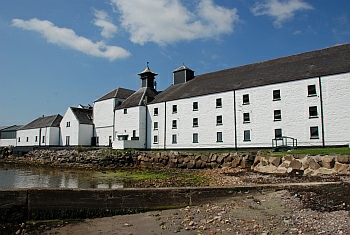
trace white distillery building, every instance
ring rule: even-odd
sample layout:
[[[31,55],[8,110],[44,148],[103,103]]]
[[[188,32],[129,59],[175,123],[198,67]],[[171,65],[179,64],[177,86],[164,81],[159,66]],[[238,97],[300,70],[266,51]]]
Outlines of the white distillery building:
[[[115,126],[113,148],[181,149],[210,148],[253,148],[270,147],[275,144],[281,145],[316,146],[335,146],[348,145],[350,141],[350,43],[328,48],[233,68],[201,75],[195,76],[193,71],[184,65],[174,71],[174,83],[166,90],[158,94],[154,89],[155,74],[147,67],[145,71],[140,74],[142,82],[142,88],[127,99],[115,109],[114,122]]]
[[[18,129],[16,135],[17,142],[16,146],[60,146],[60,123],[63,117],[57,113],[56,115],[46,116],[42,116],[27,124]]]
[[[115,108],[119,106],[122,102],[135,92],[135,91],[122,88],[117,88],[96,100],[94,103],[93,113],[94,125],[95,132],[94,135],[94,139],[92,145],[95,146],[110,146],[112,145],[114,129],[115,118],[114,111],[115,113]]]
[[[60,126],[61,134],[60,145],[65,146],[92,146],[92,141],[94,134],[94,128],[92,114],[93,116],[93,110],[91,106],[81,106],[76,107],[69,107],[66,112],[61,121]]]

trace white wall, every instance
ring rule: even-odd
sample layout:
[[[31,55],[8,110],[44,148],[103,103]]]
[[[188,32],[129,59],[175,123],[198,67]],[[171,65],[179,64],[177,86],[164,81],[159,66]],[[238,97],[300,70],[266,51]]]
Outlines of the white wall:
[[[325,145],[348,145],[350,141],[350,73],[343,74],[330,76],[321,78],[322,90],[324,113]]]
[[[115,129],[114,136],[115,140],[113,142],[113,148],[117,149],[132,148],[146,148],[146,132],[145,134],[146,128],[146,107],[142,106],[127,108],[126,111],[128,113],[124,113],[124,109],[116,110],[115,113]],[[118,140],[118,135],[127,135],[128,137],[127,141]],[[135,137],[139,137],[139,140],[131,140],[134,131],[136,131]]]
[[[113,136],[113,125],[114,115],[115,99],[113,98],[97,102],[94,103],[93,114],[94,112],[94,120],[96,135],[99,139],[97,145],[100,146],[108,146],[109,144],[109,136]]]
[[[163,103],[149,105],[150,118],[152,122],[147,126],[152,126],[150,138],[151,141],[149,146],[153,149],[160,149],[165,147],[166,149],[187,148],[234,148],[234,126],[233,103],[233,92],[227,92],[223,93],[203,96],[192,98],[170,101]],[[223,125],[216,125],[216,116],[222,116]],[[216,99],[221,97],[222,103],[222,107],[218,108],[216,106]],[[222,132],[222,138],[223,142],[217,142],[217,132]],[[193,134],[198,132],[198,143],[193,143]],[[198,118],[198,127],[193,127],[193,118]],[[198,110],[194,111],[193,108],[193,102],[198,102]],[[156,106],[159,110],[158,116],[154,116],[153,111]],[[172,143],[172,136],[177,135],[177,143]],[[177,105],[177,113],[172,113],[173,105]],[[153,141],[154,135],[158,135],[158,144]],[[177,123],[177,128],[173,129],[172,124],[175,119]],[[154,122],[158,122],[158,130],[153,129]],[[166,128],[166,139],[164,145],[164,128]]]
[[[18,130],[17,133],[17,146],[58,146],[60,143],[60,128],[58,127],[43,127],[45,128],[41,128],[22,130]],[[19,139],[20,137],[20,142],[18,141]],[[44,142],[42,141],[43,139],[44,137]]]
[[[65,146],[66,146],[66,137],[69,136],[70,138],[69,145],[73,146],[75,145],[79,145],[79,139],[78,141],[79,133],[79,123],[74,114],[70,108],[68,108],[60,124],[61,132],[61,138],[60,145]],[[70,125],[68,126],[67,127],[67,122],[70,122]]]
[[[90,146],[91,144],[91,139],[93,136],[93,125],[85,124],[80,124],[79,127],[79,138],[78,145],[86,146]]]
[[[0,147],[11,146],[16,146],[16,139],[0,139]]]
[[[322,145],[321,128],[320,105],[318,78],[308,79],[253,88],[245,89],[236,91],[237,128],[237,137],[238,147],[268,147],[272,146],[272,141],[275,137],[275,129],[282,129],[282,135],[285,136],[296,138],[299,146],[311,146]],[[319,139],[310,139],[310,126],[319,126]],[[309,106],[317,106],[319,115],[318,118],[309,118]],[[316,84],[317,96],[309,97],[307,91],[308,85]],[[273,101],[273,90],[280,90],[281,100]],[[274,110],[281,110],[281,121],[274,121]],[[251,141],[244,141],[244,130],[251,130]],[[250,113],[250,123],[243,123],[243,113]],[[249,93],[250,103],[246,105],[243,104],[243,95]]]

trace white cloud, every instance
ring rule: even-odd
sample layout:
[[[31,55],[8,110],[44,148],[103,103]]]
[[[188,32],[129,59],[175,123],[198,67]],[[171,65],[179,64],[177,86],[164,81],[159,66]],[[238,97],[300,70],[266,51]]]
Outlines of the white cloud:
[[[118,58],[125,58],[131,55],[127,50],[120,47],[114,46],[110,46],[106,45],[103,41],[97,42],[93,42],[89,39],[76,35],[74,31],[70,29],[57,27],[52,23],[50,21],[33,18],[33,19],[27,21],[20,19],[12,19],[12,26],[18,27],[27,30],[35,31],[40,33],[48,42],[62,46],[67,46],[73,49],[84,53],[93,56],[107,58],[112,61]]]
[[[154,42],[161,45],[183,40],[192,40],[200,38],[215,38],[223,34],[228,34],[233,32],[233,25],[239,18],[236,9],[228,9],[214,4],[212,0],[201,0],[194,11],[191,11],[181,4],[180,0],[111,0],[112,4],[117,7],[121,16],[121,26],[130,33],[130,40],[135,43],[143,44],[147,42]]]
[[[94,12],[94,14],[96,18],[94,21],[94,25],[102,28],[101,34],[103,37],[108,39],[113,37],[117,30],[117,26],[114,25],[111,21],[111,19],[105,11],[95,9]]]
[[[307,10],[314,9],[311,5],[307,3],[302,0],[264,0],[264,2],[257,2],[253,8],[251,9],[252,13],[256,16],[267,15],[273,17],[271,18],[275,18],[274,22],[274,26],[278,28],[283,26],[281,24],[288,20],[291,20],[294,16],[296,11]]]

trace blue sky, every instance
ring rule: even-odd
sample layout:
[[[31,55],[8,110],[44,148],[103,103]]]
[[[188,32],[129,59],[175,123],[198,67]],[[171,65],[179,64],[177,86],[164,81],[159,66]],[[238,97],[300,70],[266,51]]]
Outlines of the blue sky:
[[[42,115],[64,114],[68,107],[88,104],[114,89],[120,87],[137,90],[141,84],[138,73],[144,70],[148,61],[151,70],[159,74],[156,79],[158,90],[163,90],[172,84],[172,71],[183,64],[195,71],[196,75],[332,46],[350,42],[350,0],[148,0],[0,0],[0,126],[27,123]]]

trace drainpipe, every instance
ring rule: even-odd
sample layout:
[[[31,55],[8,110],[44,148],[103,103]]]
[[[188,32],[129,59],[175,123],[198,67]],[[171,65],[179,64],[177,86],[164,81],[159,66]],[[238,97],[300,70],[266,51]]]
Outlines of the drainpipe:
[[[322,146],[325,147],[325,138],[324,133],[325,135],[324,124],[324,114],[323,101],[322,90],[322,86],[321,77],[319,77],[319,82],[320,96],[321,116],[321,125],[322,141]]]
[[[236,107],[236,93],[234,89],[234,133],[235,131],[234,136],[235,140],[234,141],[235,149],[237,152],[238,147],[237,146],[237,122]]]
[[[146,103],[146,108],[145,112],[146,110],[145,116],[146,114],[145,132],[145,149],[147,149],[147,144],[148,140],[147,142],[148,134],[148,106]]]
[[[165,103],[164,118],[164,150],[166,150],[166,130],[167,126],[166,124],[167,118],[166,120],[167,115],[166,110],[166,101]]]

